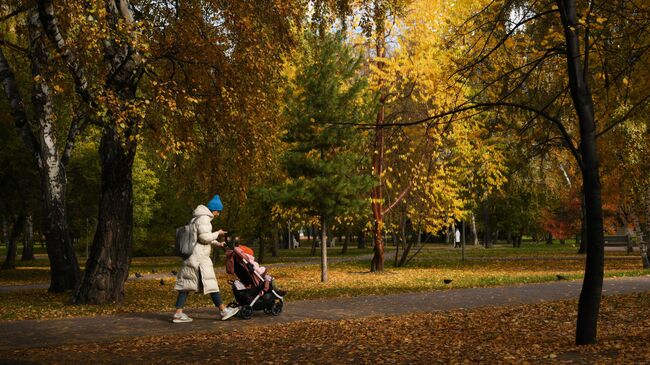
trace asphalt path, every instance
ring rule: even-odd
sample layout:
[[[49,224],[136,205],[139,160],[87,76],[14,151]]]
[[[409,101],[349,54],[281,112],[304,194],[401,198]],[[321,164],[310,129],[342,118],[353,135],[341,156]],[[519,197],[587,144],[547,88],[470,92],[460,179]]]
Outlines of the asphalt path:
[[[28,348],[75,344],[111,342],[135,337],[175,335],[194,332],[212,332],[222,334],[252,326],[284,324],[304,320],[337,320],[375,316],[397,315],[418,312],[430,312],[523,304],[529,304],[578,298],[582,281],[562,281],[544,283],[482,288],[452,289],[388,295],[376,295],[320,300],[288,301],[279,317],[256,312],[249,321],[235,317],[227,321],[220,321],[215,308],[185,309],[194,320],[190,323],[172,324],[170,312],[137,313],[49,320],[33,320],[0,322],[0,351],[22,348]],[[624,294],[650,291],[650,276],[605,279],[603,290],[603,295]]]

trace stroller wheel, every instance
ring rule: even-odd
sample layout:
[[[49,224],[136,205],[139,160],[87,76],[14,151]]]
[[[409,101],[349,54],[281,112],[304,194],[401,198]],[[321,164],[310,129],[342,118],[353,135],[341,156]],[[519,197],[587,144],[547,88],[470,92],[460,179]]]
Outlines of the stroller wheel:
[[[270,313],[275,316],[277,316],[282,312],[283,304],[281,301],[279,301],[275,303],[274,304],[271,308]]]
[[[242,318],[243,319],[247,320],[251,318],[253,313],[253,309],[251,306],[247,305],[243,307],[242,307],[239,312]]]

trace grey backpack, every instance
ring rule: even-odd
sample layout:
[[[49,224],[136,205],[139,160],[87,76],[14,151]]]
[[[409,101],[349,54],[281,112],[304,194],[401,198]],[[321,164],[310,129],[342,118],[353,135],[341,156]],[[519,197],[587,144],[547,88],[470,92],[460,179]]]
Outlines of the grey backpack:
[[[180,258],[186,259],[192,254],[197,241],[197,234],[194,225],[196,218],[193,218],[190,223],[184,226],[180,227],[176,229],[176,234],[175,249],[176,255],[182,257]]]

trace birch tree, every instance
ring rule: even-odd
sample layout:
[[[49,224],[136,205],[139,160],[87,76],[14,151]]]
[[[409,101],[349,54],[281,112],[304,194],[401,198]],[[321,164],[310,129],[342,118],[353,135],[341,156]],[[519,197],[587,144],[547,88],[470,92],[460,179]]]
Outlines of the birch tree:
[[[67,181],[66,180],[66,168],[78,134],[87,124],[76,115],[69,126],[67,136],[63,145],[59,142],[58,135],[63,128],[57,120],[53,105],[53,84],[51,80],[52,73],[48,71],[50,54],[46,48],[41,21],[34,7],[11,13],[12,17],[28,14],[25,21],[29,37],[27,53],[30,61],[32,81],[32,108],[34,112],[33,118],[29,118],[15,74],[0,46],[0,79],[10,103],[15,126],[19,131],[26,146],[36,160],[40,175],[44,216],[43,226],[50,266],[51,279],[49,291],[60,292],[73,289],[78,283],[80,276],[79,266],[71,242],[65,206]]]

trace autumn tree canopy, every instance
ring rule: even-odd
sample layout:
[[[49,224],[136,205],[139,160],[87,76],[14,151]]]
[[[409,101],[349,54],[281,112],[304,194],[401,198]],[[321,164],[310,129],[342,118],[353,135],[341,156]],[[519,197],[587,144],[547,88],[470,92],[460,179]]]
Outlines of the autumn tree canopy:
[[[185,222],[193,207],[219,192],[226,204],[220,225],[261,243],[291,236],[297,230],[321,229],[323,263],[328,226],[336,234],[373,239],[372,271],[382,272],[388,233],[403,250],[395,265],[406,265],[410,247],[425,235],[443,235],[454,225],[470,226],[474,242],[482,240],[486,248],[505,237],[518,248],[524,236],[540,240],[579,238],[587,262],[576,336],[577,344],[595,342],[604,266],[604,233],[623,229],[650,234],[650,196],[648,112],[649,91],[650,6],[638,1],[511,0],[483,1],[366,0],[356,1],[94,0],[90,1],[10,0],[0,3],[0,113],[1,133],[0,214],[4,225],[18,228],[33,215],[47,245],[53,292],[73,291],[74,303],[122,302],[132,254],[170,254],[170,229]],[[84,251],[79,241],[90,244],[82,276],[77,258]],[[6,261],[10,267],[16,250],[10,249]],[[30,169],[16,169],[17,163],[30,164]]]

